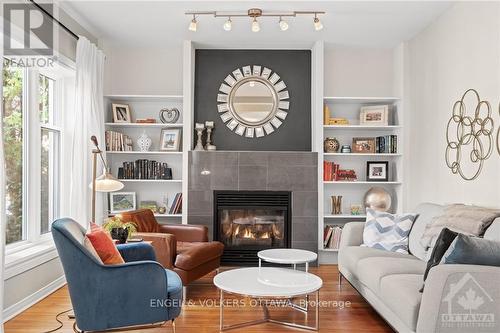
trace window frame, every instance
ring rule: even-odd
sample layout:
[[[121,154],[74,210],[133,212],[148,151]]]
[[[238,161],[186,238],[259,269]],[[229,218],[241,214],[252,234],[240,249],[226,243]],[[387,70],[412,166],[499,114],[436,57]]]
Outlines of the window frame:
[[[9,256],[18,257],[15,255],[24,252],[33,253],[29,248],[36,247],[44,248],[45,253],[49,243],[53,249],[53,242],[50,230],[50,222],[61,215],[61,187],[62,149],[65,133],[62,123],[62,115],[63,83],[64,73],[54,69],[49,71],[40,69],[23,68],[23,149],[23,174],[22,179],[23,183],[22,206],[22,239],[5,246],[6,260]],[[53,196],[51,198],[53,206],[49,213],[49,231],[43,234],[41,232],[41,146],[41,133],[43,129],[56,134],[56,151],[50,152],[57,155],[52,173],[57,176],[51,184]],[[39,107],[40,100],[39,87],[39,75],[43,75],[50,79],[54,80],[53,90],[54,94],[53,103],[53,118],[47,123],[40,122]]]

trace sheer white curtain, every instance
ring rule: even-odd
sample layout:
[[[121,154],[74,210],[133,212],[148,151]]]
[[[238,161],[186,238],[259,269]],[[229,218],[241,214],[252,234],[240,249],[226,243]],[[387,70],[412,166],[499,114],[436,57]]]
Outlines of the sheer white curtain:
[[[72,142],[69,179],[70,177],[69,215],[86,228],[91,218],[91,191],[89,187],[92,174],[91,163],[93,147],[90,140],[91,135],[97,136],[100,146],[104,151],[104,117],[103,94],[104,65],[105,54],[83,36],[79,36],[76,57],[76,80],[74,117],[72,119]],[[102,194],[97,193],[96,208],[96,221],[101,222],[104,217],[104,208]],[[102,173],[102,165],[98,164],[98,174]]]

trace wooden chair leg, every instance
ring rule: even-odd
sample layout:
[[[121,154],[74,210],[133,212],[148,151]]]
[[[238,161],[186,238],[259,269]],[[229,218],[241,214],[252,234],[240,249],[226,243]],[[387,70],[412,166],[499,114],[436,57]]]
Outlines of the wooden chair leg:
[[[171,320],[173,333],[176,333],[176,328],[174,319]]]

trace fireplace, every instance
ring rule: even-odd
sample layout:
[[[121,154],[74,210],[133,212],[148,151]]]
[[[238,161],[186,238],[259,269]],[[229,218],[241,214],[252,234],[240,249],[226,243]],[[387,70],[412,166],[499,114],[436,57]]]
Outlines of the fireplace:
[[[214,195],[214,239],[223,243],[225,247],[222,259],[222,264],[235,265],[255,265],[258,261],[257,252],[264,249],[275,248],[289,248],[291,244],[291,192],[279,191],[223,191],[215,190]]]

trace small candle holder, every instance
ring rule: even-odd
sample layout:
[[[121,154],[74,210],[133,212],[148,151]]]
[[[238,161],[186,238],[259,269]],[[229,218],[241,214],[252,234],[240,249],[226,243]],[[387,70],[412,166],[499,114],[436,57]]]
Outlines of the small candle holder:
[[[205,145],[206,150],[211,151],[212,151],[216,150],[216,146],[211,144],[211,137],[212,131],[214,127],[214,122],[212,121],[206,121],[205,124],[205,126],[207,130],[207,134],[206,147]]]
[[[205,150],[203,146],[202,139],[203,132],[205,128],[205,125],[202,123],[196,123],[195,125],[195,129],[197,133],[197,143],[194,149],[196,151],[203,151]]]

